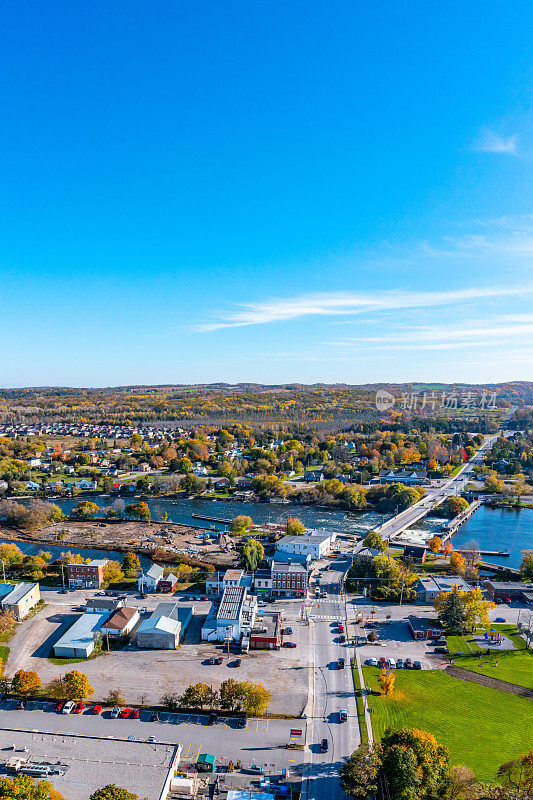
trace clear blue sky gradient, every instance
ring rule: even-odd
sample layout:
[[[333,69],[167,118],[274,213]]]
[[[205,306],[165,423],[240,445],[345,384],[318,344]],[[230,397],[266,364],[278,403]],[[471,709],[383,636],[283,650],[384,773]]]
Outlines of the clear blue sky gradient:
[[[241,2],[30,2],[20,1],[0,8],[0,205],[0,330],[2,334],[1,386],[237,381],[336,381],[349,382],[423,380],[489,381],[531,378],[533,331],[533,118],[532,114],[533,38],[530,3],[454,2]]]

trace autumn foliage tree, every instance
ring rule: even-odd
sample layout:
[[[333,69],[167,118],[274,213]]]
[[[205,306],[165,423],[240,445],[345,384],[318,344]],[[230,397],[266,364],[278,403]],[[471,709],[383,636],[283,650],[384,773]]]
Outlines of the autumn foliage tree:
[[[35,671],[28,671],[21,669],[15,673],[12,682],[12,691],[18,694],[30,694],[39,690],[41,686],[41,680]]]
[[[62,682],[65,696],[69,699],[77,699],[79,700],[89,698],[93,695],[94,691],[88,680],[86,675],[76,670],[72,670],[64,675]]]
[[[442,541],[440,537],[436,536],[434,536],[429,542],[429,547],[432,552],[436,554],[440,550],[442,545]]]
[[[394,689],[395,679],[395,674],[390,670],[385,668],[380,671],[378,678],[382,692],[384,695],[388,696],[392,694]]]
[[[453,551],[450,555],[449,563],[450,565],[450,569],[454,574],[463,575],[465,570],[465,559],[459,552]]]

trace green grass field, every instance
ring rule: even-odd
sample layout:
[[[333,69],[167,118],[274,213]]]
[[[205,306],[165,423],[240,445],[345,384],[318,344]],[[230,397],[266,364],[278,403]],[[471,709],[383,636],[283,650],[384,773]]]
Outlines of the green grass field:
[[[494,781],[499,765],[531,749],[531,732],[533,728],[533,701],[453,678],[437,670],[425,671],[397,670],[396,674],[395,697],[369,696],[369,705],[373,710],[371,717],[375,739],[381,737],[387,728],[415,727],[430,732],[450,750],[452,764],[463,764],[472,769],[480,780]],[[363,667],[365,680],[375,691],[379,691],[377,677],[380,670],[370,667]]]
[[[517,633],[514,625],[494,624],[490,626],[512,641],[516,649],[512,651],[495,652],[479,657],[480,648],[471,635],[447,637],[448,647],[453,658],[453,663],[458,666],[483,675],[507,681],[516,685],[533,688],[533,653],[526,648],[526,643]],[[481,650],[485,654],[485,648]]]

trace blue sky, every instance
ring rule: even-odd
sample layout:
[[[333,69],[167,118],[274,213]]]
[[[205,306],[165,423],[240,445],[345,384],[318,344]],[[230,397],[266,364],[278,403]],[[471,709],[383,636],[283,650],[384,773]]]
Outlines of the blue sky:
[[[4,346],[0,370],[1,386],[258,381],[262,382],[487,381],[531,379],[533,356],[533,115],[532,111],[533,43],[530,3],[454,2],[443,4],[411,2],[206,2],[21,2],[0,8],[0,329]]]

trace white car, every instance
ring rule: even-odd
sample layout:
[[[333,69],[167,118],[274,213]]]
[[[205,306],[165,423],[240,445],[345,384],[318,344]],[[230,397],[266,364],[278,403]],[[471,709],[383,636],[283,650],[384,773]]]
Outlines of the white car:
[[[390,668],[394,669],[396,668],[396,664],[395,659],[391,658],[388,658],[387,661],[387,666]]]
[[[61,713],[66,714],[70,714],[74,708],[75,704],[73,701],[69,700],[64,705]]]
[[[120,714],[120,708],[118,707],[114,707],[111,712],[111,715],[110,713],[111,718],[118,718]]]

